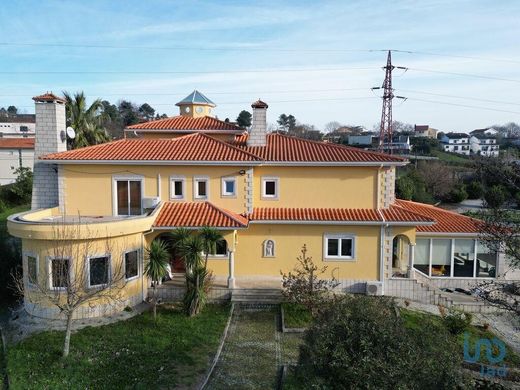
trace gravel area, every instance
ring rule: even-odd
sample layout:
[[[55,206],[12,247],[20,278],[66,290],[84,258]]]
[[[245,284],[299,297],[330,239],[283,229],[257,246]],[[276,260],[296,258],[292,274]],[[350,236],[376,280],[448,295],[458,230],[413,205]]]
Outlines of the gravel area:
[[[503,340],[518,354],[520,354],[520,318],[510,313],[499,313],[487,314],[476,314],[475,316],[480,322],[489,324],[494,333],[496,333]]]

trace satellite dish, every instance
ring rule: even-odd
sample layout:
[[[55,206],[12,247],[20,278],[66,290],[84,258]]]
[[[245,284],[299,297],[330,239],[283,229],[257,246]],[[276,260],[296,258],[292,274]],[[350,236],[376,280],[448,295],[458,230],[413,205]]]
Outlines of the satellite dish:
[[[71,139],[74,139],[76,135],[75,131],[72,127],[68,126],[70,127],[67,127],[66,132],[67,136]]]

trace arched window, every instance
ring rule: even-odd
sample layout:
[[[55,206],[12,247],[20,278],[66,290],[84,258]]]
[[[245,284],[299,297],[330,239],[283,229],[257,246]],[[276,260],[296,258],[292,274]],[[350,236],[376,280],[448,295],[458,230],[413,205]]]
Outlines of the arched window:
[[[264,241],[263,246],[263,257],[275,257],[275,244],[274,240],[270,239],[268,239]]]

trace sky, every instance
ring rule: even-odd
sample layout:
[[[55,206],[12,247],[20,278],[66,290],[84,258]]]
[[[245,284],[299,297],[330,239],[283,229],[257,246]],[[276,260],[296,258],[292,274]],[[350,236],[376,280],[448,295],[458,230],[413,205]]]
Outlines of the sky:
[[[7,1],[0,10],[0,106],[15,105],[27,113],[35,112],[31,97],[47,91],[54,93],[84,91],[90,101],[98,97],[114,102],[124,98],[139,104],[147,102],[159,112],[172,116],[179,114],[175,103],[197,88],[218,105],[214,112],[220,118],[233,118],[259,97],[269,104],[268,121],[273,124],[281,113],[293,114],[299,122],[314,125],[320,130],[329,121],[372,128],[381,118],[381,91],[370,89],[382,85],[388,48],[392,50],[393,64],[409,70],[395,69],[393,79],[394,93],[407,99],[394,99],[393,119],[413,124],[427,124],[443,131],[464,131],[520,120],[520,51],[518,46],[520,5],[518,1],[440,1],[435,0],[386,2],[366,0],[360,1],[162,1],[94,1]]]

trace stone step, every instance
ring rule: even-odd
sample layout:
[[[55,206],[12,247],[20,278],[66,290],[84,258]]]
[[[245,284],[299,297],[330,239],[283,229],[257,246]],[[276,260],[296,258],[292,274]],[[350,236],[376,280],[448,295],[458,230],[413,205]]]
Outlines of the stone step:
[[[232,291],[232,295],[250,295],[254,296],[256,295],[261,296],[259,295],[266,296],[277,296],[282,297],[282,293],[280,290],[274,289],[235,289]]]
[[[274,304],[279,303],[282,301],[281,297],[279,298],[275,297],[255,296],[232,296],[231,301],[231,302],[240,303],[269,303]]]

